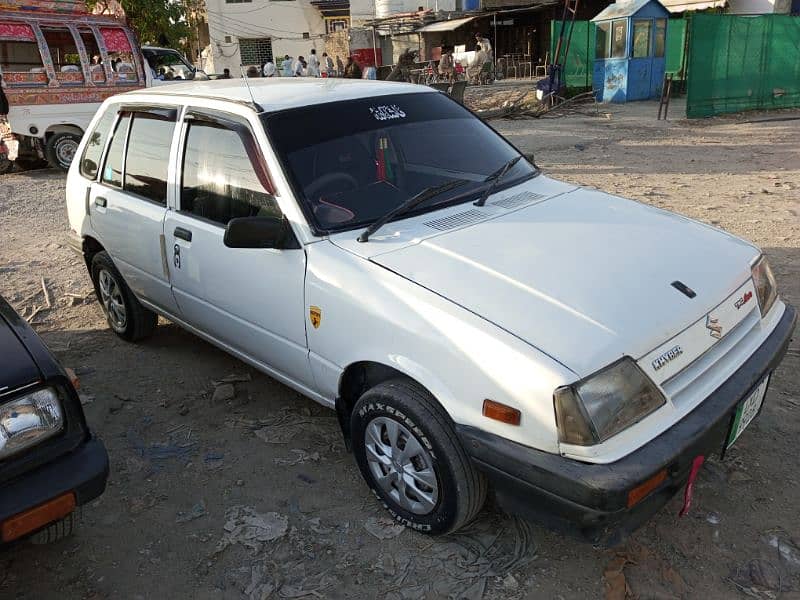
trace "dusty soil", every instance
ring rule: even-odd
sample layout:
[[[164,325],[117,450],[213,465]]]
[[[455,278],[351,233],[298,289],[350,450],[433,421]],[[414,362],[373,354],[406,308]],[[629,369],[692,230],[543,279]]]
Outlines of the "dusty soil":
[[[340,441],[334,414],[164,321],[153,338],[137,346],[122,342],[107,329],[81,260],[65,246],[64,176],[49,170],[0,177],[0,292],[26,317],[45,304],[40,280],[43,276],[54,306],[36,313],[31,322],[65,365],[78,371],[88,422],[106,444],[112,461],[107,493],[84,510],[84,523],[72,538],[47,547],[24,544],[0,554],[0,598],[209,598],[323,597],[336,598],[601,598],[606,590],[641,598],[706,597],[800,598],[800,480],[796,467],[800,413],[800,345],[797,338],[773,379],[764,412],[739,441],[725,462],[713,461],[702,470],[691,515],[679,519],[677,498],[620,548],[603,551],[501,514],[489,504],[472,527],[457,536],[435,539],[393,527],[369,493]],[[550,175],[628,196],[708,222],[759,243],[770,256],[784,298],[800,305],[800,119],[746,123],[742,117],[693,122],[655,122],[653,103],[608,109],[602,117],[575,115],[559,119],[496,121],[492,124],[525,151],[535,151],[538,163]],[[212,402],[214,383],[233,375],[236,396],[229,400]],[[250,518],[261,537],[242,544],[240,525]],[[746,120],[793,116],[748,114]]]

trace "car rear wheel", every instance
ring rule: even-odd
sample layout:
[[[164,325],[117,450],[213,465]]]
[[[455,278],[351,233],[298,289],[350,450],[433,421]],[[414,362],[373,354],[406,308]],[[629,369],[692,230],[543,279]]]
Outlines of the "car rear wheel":
[[[96,293],[107,319],[109,325],[114,332],[122,338],[128,341],[136,341],[149,336],[153,333],[157,323],[157,315],[141,305],[126,284],[107,252],[101,251],[93,256],[91,266],[91,274]]]
[[[487,480],[473,465],[460,443],[447,416],[427,390],[407,379],[394,379],[377,385],[363,394],[354,408],[351,418],[351,433],[356,460],[366,482],[395,520],[411,528],[430,534],[444,534],[458,530],[473,519],[484,504],[487,490]]]
[[[50,544],[59,541],[68,537],[73,533],[78,524],[79,517],[73,512],[60,520],[50,524],[30,537],[31,543],[38,545]]]
[[[73,133],[61,132],[50,136],[46,143],[45,150],[45,155],[51,167],[67,171],[77,151],[82,136]]]

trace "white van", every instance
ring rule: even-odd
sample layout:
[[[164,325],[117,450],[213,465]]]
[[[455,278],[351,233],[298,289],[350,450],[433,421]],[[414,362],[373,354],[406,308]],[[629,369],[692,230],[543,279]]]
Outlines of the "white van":
[[[51,166],[68,169],[84,131],[102,102],[111,95],[172,80],[193,79],[196,74],[194,68],[175,50],[145,47],[141,51],[135,34],[127,27],[112,17],[82,13],[61,13],[32,10],[0,9],[0,72],[10,106],[9,125],[19,144],[17,161],[29,163],[45,158]],[[4,161],[5,170],[14,166]]]

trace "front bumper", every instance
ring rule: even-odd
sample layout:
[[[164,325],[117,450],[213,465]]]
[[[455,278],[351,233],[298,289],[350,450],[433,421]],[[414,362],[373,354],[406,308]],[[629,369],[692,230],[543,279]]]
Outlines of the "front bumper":
[[[565,532],[575,532],[592,543],[609,546],[617,543],[651,517],[686,483],[693,460],[699,455],[706,456],[721,452],[737,406],[764,377],[777,367],[787,350],[796,321],[796,310],[787,304],[784,314],[773,332],[747,361],[697,408],[669,429],[624,458],[609,464],[589,464],[530,448],[469,426],[457,426],[457,431],[465,448],[477,466],[489,477],[501,506],[510,512],[535,519]],[[628,492],[663,470],[667,469],[667,479],[643,500],[629,509],[627,505]]]
[[[77,506],[84,505],[99,496],[104,491],[109,472],[109,459],[105,448],[101,441],[93,437],[73,451],[47,463],[10,481],[0,485],[0,524],[7,519],[44,503],[65,493],[74,492]]]

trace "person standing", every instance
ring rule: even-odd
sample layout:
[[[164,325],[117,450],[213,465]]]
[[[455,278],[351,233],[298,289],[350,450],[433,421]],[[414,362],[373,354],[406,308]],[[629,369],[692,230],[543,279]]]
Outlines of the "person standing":
[[[484,64],[487,60],[487,56],[481,45],[478,44],[474,55],[467,69],[468,80],[474,83],[479,83],[480,74]]]
[[[334,76],[335,70],[333,59],[325,52],[322,55],[322,67],[324,71],[329,78]]]
[[[344,69],[344,77],[352,79],[361,79],[362,75],[361,69],[355,61],[352,56],[350,56]]]
[[[292,68],[292,77],[302,77],[303,73],[306,63],[303,56],[301,54],[295,62]]]
[[[2,74],[0,74],[0,122],[6,122],[9,111],[9,103],[3,87]]]
[[[223,70],[223,74],[218,77],[220,79],[231,79],[230,69],[228,68],[224,68]],[[163,73],[159,78],[162,79],[163,77]]]
[[[282,63],[282,76],[287,77],[293,77],[293,65],[291,57],[287,54],[286,54]]]
[[[320,77],[320,63],[318,58],[316,54],[316,49],[311,49],[309,58],[307,62],[307,70],[306,75],[309,77]]]
[[[455,68],[453,55],[451,50],[449,47],[443,49],[438,68],[440,77],[448,82],[454,82]]]
[[[343,77],[344,75],[345,67],[340,57],[337,54],[336,58],[336,62],[337,76],[339,77]]]
[[[265,63],[262,68],[262,72],[264,77],[274,77],[277,71],[275,65],[270,58]]]
[[[480,45],[481,49],[485,52],[488,59],[491,60],[492,58],[492,46],[488,38],[483,35],[483,34],[479,32],[475,34],[476,39],[476,43]]]

